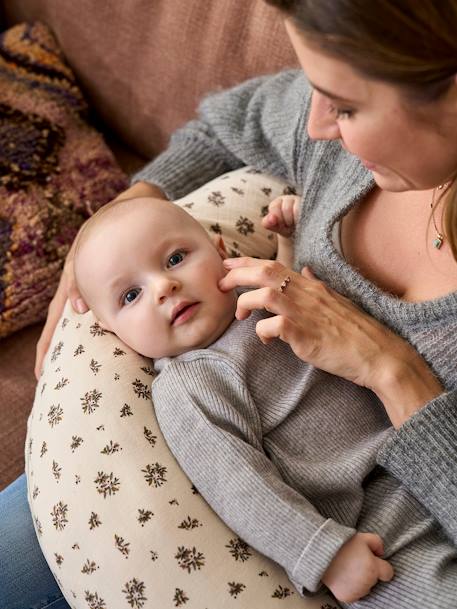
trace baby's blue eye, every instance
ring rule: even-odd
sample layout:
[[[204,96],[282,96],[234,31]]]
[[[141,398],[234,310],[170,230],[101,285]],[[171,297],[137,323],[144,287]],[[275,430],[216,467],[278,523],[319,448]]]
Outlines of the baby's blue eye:
[[[176,252],[169,257],[168,262],[168,266],[175,266],[183,261],[183,260],[185,256],[185,252],[179,251],[180,252]]]
[[[123,305],[128,304],[132,302],[136,299],[139,294],[141,290],[138,288],[128,290],[123,296],[122,303]]]

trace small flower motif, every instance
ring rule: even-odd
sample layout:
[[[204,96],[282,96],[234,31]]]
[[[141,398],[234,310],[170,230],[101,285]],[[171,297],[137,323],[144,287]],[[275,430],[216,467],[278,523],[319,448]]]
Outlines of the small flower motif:
[[[151,399],[151,393],[150,388],[149,386],[142,383],[139,379],[134,379],[136,381],[132,382],[134,392],[138,397],[143,398],[149,400]]]
[[[109,444],[108,444],[101,450],[101,454],[110,455],[121,451],[122,449],[118,443],[111,440],[110,440]]]
[[[178,527],[179,528],[185,530],[191,530],[202,526],[202,525],[198,519],[187,516],[187,519],[183,520]]]
[[[237,194],[241,196],[244,195],[244,191],[242,189],[235,187],[231,187],[231,190]]]
[[[156,489],[166,483],[167,479],[166,480],[167,467],[163,466],[156,462],[155,464],[147,464],[145,468],[141,470],[145,475],[145,479],[149,486],[154,486]]]
[[[120,375],[119,373],[115,373],[114,376],[114,380],[116,381],[120,379]]]
[[[85,600],[88,605],[88,609],[107,609],[105,601],[100,597],[99,597],[97,592],[91,593],[87,590],[85,590]]]
[[[54,460],[53,459],[52,467],[52,471],[54,478],[58,481],[59,481],[61,477],[62,467]]]
[[[43,532],[41,523],[37,517],[34,518],[35,526],[36,530],[39,536],[41,536]]]
[[[151,510],[138,509],[138,516],[137,520],[141,525],[142,526],[151,519],[154,514]]]
[[[275,590],[273,594],[272,593],[272,598],[284,599],[292,595],[293,593],[289,588],[285,587],[283,588],[280,584]]]
[[[115,357],[119,357],[125,355],[126,353],[125,351],[118,347],[115,347],[113,354]]]
[[[297,194],[296,189],[290,186],[286,186],[283,190],[283,195],[295,195]]]
[[[178,607],[184,605],[189,599],[186,595],[186,594],[183,590],[176,588],[175,590],[175,594],[173,598],[174,603],[175,607]]]
[[[58,382],[54,388],[54,390],[59,390],[69,384],[69,379],[67,378],[63,378],[62,376],[62,379]]]
[[[184,570],[186,570],[189,574],[193,571],[200,570],[205,563],[205,558],[202,552],[197,551],[195,547],[190,548],[186,548],[183,546],[178,547],[175,557],[178,561],[178,565]]]
[[[251,221],[246,217],[240,216],[236,223],[236,228],[239,233],[245,236],[246,236],[255,232],[254,229],[254,225],[252,221]]]
[[[64,412],[59,403],[58,405],[51,405],[50,409],[47,416],[48,416],[48,422],[51,427],[52,428],[62,421],[63,417],[63,412]]]
[[[151,559],[154,563],[158,558],[159,556],[157,552],[150,550]]]
[[[169,501],[169,505],[179,506],[179,503],[176,498],[173,498],[173,499]]]
[[[46,452],[48,451],[47,447],[47,443],[44,441],[43,441],[40,453],[40,457],[43,457]]]
[[[125,588],[121,590],[125,595],[127,601],[132,608],[137,609],[141,609],[144,605],[147,598],[145,595],[145,583],[134,578],[126,583]]]
[[[86,392],[84,396],[80,400],[82,404],[82,409],[85,414],[92,414],[100,405],[99,403],[102,396],[102,393],[94,389],[92,391]]]
[[[74,357],[80,355],[85,352],[84,346],[80,344],[75,350],[74,353]]]
[[[271,188],[265,187],[260,189],[266,196],[271,196],[272,190]]]
[[[229,590],[229,594],[235,598],[243,591],[245,590],[246,586],[245,584],[241,583],[232,582],[228,582]]]
[[[121,418],[129,416],[133,416],[133,413],[129,404],[124,403],[123,407],[121,408],[120,415]]]
[[[89,529],[92,530],[101,526],[102,522],[99,517],[95,512],[91,512],[90,517],[88,522],[89,526]]]
[[[152,377],[155,376],[155,372],[153,368],[150,366],[144,366],[140,368],[144,373]]]
[[[102,494],[104,498],[111,496],[115,494],[119,491],[120,484],[120,480],[114,476],[112,472],[109,474],[102,472],[98,472],[98,475],[94,482],[95,482],[97,489],[98,493]]]
[[[119,550],[123,556],[124,555],[127,559],[130,552],[130,542],[126,542],[123,538],[115,534],[115,548]]]
[[[270,575],[265,571],[263,570],[257,574],[261,577],[267,577]]]
[[[247,543],[239,538],[234,538],[229,541],[229,543],[224,547],[228,548],[230,553],[236,561],[246,562],[252,555],[251,550]]]
[[[33,490],[32,497],[34,500],[38,496],[40,492],[38,487],[36,485]]]
[[[54,505],[51,514],[52,518],[52,522],[57,531],[62,531],[68,522],[67,516],[68,512],[68,506],[61,501],[58,504]]]
[[[208,195],[208,201],[217,207],[224,205],[225,201],[225,198],[220,191],[215,191]]]
[[[86,574],[91,574],[95,572],[99,567],[95,562],[88,559],[87,559],[83,566],[81,570],[81,573]]]
[[[144,436],[146,439],[150,444],[153,448],[155,446],[157,438],[157,436],[153,435],[151,430],[150,430],[144,426],[143,432]]]
[[[56,562],[56,564],[60,567],[63,563],[64,559],[63,556],[57,553],[54,553],[55,558]]]
[[[269,209],[269,206],[267,205],[265,205],[261,207],[261,211],[260,214],[261,218],[265,217],[268,213]]]
[[[64,343],[61,341],[60,340],[54,348],[51,355],[51,362],[52,362],[56,361],[58,357],[61,353]]]
[[[99,336],[103,336],[107,334],[107,331],[102,328],[99,324],[100,323],[96,322],[90,326],[90,332],[93,337]]]
[[[215,223],[210,226],[210,230],[216,234],[222,234],[222,230],[220,225],[219,223]]]
[[[99,371],[101,367],[101,363],[100,365],[95,359],[91,359],[91,361],[89,365],[90,370],[96,375]]]
[[[63,318],[61,324],[61,328],[64,329],[67,325],[69,323],[69,319],[67,318]]]
[[[74,452],[83,442],[83,438],[82,438],[78,436],[72,436],[72,441],[70,447],[72,452]]]

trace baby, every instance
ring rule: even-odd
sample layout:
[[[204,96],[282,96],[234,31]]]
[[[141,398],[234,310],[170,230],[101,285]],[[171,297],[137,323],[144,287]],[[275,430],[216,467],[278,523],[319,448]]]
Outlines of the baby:
[[[167,201],[149,198],[114,201],[100,209],[84,226],[78,235],[74,261],[75,277],[80,292],[103,328],[114,333],[125,343],[140,354],[156,359],[156,369],[162,372],[153,384],[153,398],[159,421],[172,450],[184,442],[173,438],[173,432],[167,432],[168,394],[175,405],[185,404],[186,399],[184,375],[167,386],[165,370],[173,370],[173,365],[193,365],[188,356],[196,353],[197,368],[191,372],[192,382],[207,392],[209,402],[216,401],[218,379],[211,380],[212,364],[200,379],[198,367],[214,347],[215,357],[232,357],[230,367],[253,353],[249,344],[262,351],[254,363],[246,363],[245,379],[236,371],[233,391],[234,405],[228,402],[214,415],[217,423],[214,437],[210,425],[205,425],[199,433],[194,422],[182,422],[183,427],[195,430],[204,446],[208,434],[208,450],[214,438],[217,454],[219,427],[243,438],[241,450],[247,454],[247,447],[257,455],[249,469],[249,505],[253,505],[253,514],[225,518],[224,489],[220,504],[213,494],[213,488],[228,489],[233,478],[229,468],[231,448],[219,449],[220,457],[211,459],[204,479],[212,481],[206,489],[204,481],[192,480],[212,506],[243,539],[282,565],[300,592],[317,590],[322,580],[337,598],[355,600],[365,595],[379,579],[387,580],[386,562],[377,557],[382,554],[382,541],[377,535],[357,532],[351,527],[321,516],[308,500],[302,497],[304,519],[309,518],[309,527],[300,525],[303,533],[302,547],[310,549],[309,566],[300,555],[302,574],[298,577],[296,567],[292,570],[286,542],[284,552],[267,531],[268,542],[256,542],[260,532],[252,533],[252,521],[257,517],[256,496],[257,482],[271,465],[273,474],[267,474],[268,479],[279,477],[275,484],[282,485],[280,507],[285,507],[287,516],[280,513],[268,514],[276,530],[290,519],[289,514],[297,512],[297,492],[279,476],[280,463],[272,464],[264,453],[261,438],[251,432],[251,422],[261,418],[252,404],[244,406],[242,396],[249,395],[249,386],[243,394],[242,383],[250,384],[249,375],[260,369],[263,376],[271,379],[273,364],[293,386],[284,387],[281,394],[290,409],[291,399],[299,409],[300,394],[297,389],[308,370],[303,362],[294,356],[288,345],[278,340],[266,346],[255,335],[255,322],[268,314],[255,311],[247,321],[235,321],[237,292],[221,292],[217,284],[226,273],[222,260],[227,256],[222,238],[218,236],[212,240],[200,224],[181,208]],[[291,238],[298,213],[298,197],[280,197],[271,204],[263,225],[278,233],[278,259],[289,266],[292,258]],[[184,470],[192,477],[195,473],[190,462],[176,455]],[[259,407],[268,409],[269,394],[259,401]],[[174,421],[185,415],[184,408],[171,416]],[[259,498],[260,504],[267,510],[267,500]],[[274,391],[270,390],[271,398],[278,406]],[[234,418],[229,414],[232,406],[236,412]],[[318,542],[323,537],[322,553]],[[331,529],[331,545],[327,539]],[[228,376],[222,382],[230,384]],[[270,417],[268,425],[274,427]]]

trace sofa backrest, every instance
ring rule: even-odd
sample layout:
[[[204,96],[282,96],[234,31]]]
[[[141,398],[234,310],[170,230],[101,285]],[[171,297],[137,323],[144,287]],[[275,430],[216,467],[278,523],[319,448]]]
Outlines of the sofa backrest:
[[[50,26],[84,90],[89,101],[103,121],[125,142],[140,154],[150,158],[165,146],[171,132],[193,116],[199,99],[207,93],[236,84],[254,75],[272,73],[284,67],[296,66],[297,62],[286,36],[280,14],[260,0],[21,0],[2,0],[8,25],[22,21],[42,20]]]

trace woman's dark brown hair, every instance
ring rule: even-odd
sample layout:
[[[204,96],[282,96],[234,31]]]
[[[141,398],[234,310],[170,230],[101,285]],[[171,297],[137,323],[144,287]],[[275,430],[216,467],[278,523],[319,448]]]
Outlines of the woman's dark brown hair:
[[[414,102],[417,107],[437,100],[448,91],[457,73],[457,0],[264,0],[291,18],[310,43],[315,44],[322,50],[348,63],[360,73],[369,78],[381,80],[401,87],[410,101]],[[457,261],[457,182],[455,178],[446,195],[445,232]]]

